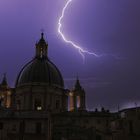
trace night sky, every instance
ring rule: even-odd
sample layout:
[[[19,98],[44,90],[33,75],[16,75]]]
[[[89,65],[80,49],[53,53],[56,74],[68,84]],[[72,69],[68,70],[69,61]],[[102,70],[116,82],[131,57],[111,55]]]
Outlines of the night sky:
[[[77,75],[78,75],[82,85],[85,89],[87,97],[87,108],[92,110],[96,108],[104,106],[105,108],[115,110],[120,106],[120,108],[135,106],[135,102],[140,106],[140,7],[140,0],[73,0],[73,1],[67,11],[63,23],[63,31],[66,36],[82,47],[100,54],[107,54],[103,57],[98,58],[86,55],[86,59],[84,65],[82,58],[76,50],[62,40],[57,32],[58,22],[62,9],[67,0],[0,0],[0,79],[2,79],[4,73],[6,72],[9,85],[13,87],[18,73],[24,64],[34,57],[35,53],[35,44],[40,38],[41,29],[44,29],[45,37],[49,44],[49,57],[57,66],[60,70],[64,78],[66,88],[72,88]]]

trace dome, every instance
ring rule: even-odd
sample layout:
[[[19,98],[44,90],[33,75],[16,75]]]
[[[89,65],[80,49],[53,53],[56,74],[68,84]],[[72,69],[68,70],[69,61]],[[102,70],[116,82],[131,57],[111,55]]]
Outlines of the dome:
[[[48,43],[47,45],[43,37],[43,33],[42,36],[39,42],[39,43],[36,44],[36,54],[35,58],[25,65],[21,70],[17,78],[16,84],[16,88],[17,87],[27,84],[32,84],[39,83],[53,85],[60,87],[62,87],[64,86],[63,79],[60,72],[56,66],[48,59],[47,55],[47,51]]]

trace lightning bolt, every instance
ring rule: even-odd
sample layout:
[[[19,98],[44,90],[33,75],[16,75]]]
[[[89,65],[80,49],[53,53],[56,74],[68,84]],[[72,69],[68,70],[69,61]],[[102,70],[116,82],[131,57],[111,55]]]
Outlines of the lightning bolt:
[[[96,54],[96,53],[88,51],[89,50],[86,50],[78,45],[72,41],[66,38],[62,31],[62,21],[64,17],[66,11],[68,7],[73,0],[67,0],[67,1],[63,9],[60,17],[58,23],[58,32],[64,41],[69,44],[76,49],[77,49],[81,56],[82,56],[83,60],[85,60],[85,54],[92,55],[96,57],[100,57],[101,56]]]

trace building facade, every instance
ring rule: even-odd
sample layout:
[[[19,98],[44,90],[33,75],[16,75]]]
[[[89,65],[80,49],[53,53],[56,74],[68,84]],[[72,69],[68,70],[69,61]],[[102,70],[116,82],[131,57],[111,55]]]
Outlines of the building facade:
[[[123,139],[132,140],[140,140],[140,109],[138,108],[123,110],[115,113],[111,113],[103,108],[99,112],[96,108],[95,111],[86,111],[85,92],[83,87],[82,87],[78,78],[76,79],[75,86],[73,90],[65,89],[64,84],[63,78],[59,70],[56,65],[52,63],[48,57],[48,44],[44,38],[43,32],[40,39],[36,45],[36,52],[34,58],[26,64],[22,68],[17,77],[14,88],[9,88],[7,81],[5,73],[2,81],[0,85],[0,140],[119,140]]]

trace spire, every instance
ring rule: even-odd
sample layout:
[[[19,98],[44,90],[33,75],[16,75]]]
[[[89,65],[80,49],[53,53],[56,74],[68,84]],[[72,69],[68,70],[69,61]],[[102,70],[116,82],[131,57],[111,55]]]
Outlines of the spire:
[[[40,43],[46,43],[44,39],[44,33],[42,31],[41,36],[41,38],[39,42]]]
[[[44,33],[42,31],[41,35],[41,39],[44,39]]]
[[[77,90],[78,89],[82,89],[82,88],[80,84],[79,77],[77,75],[77,79],[75,85],[75,89]]]
[[[6,73],[4,73],[3,78],[1,84],[3,86],[7,86],[8,85],[7,82]]]
[[[41,37],[39,41],[36,45],[36,57],[38,58],[42,58],[40,59],[44,58],[47,58],[47,55],[48,45],[45,40],[44,38],[44,34],[42,31],[41,36]]]

